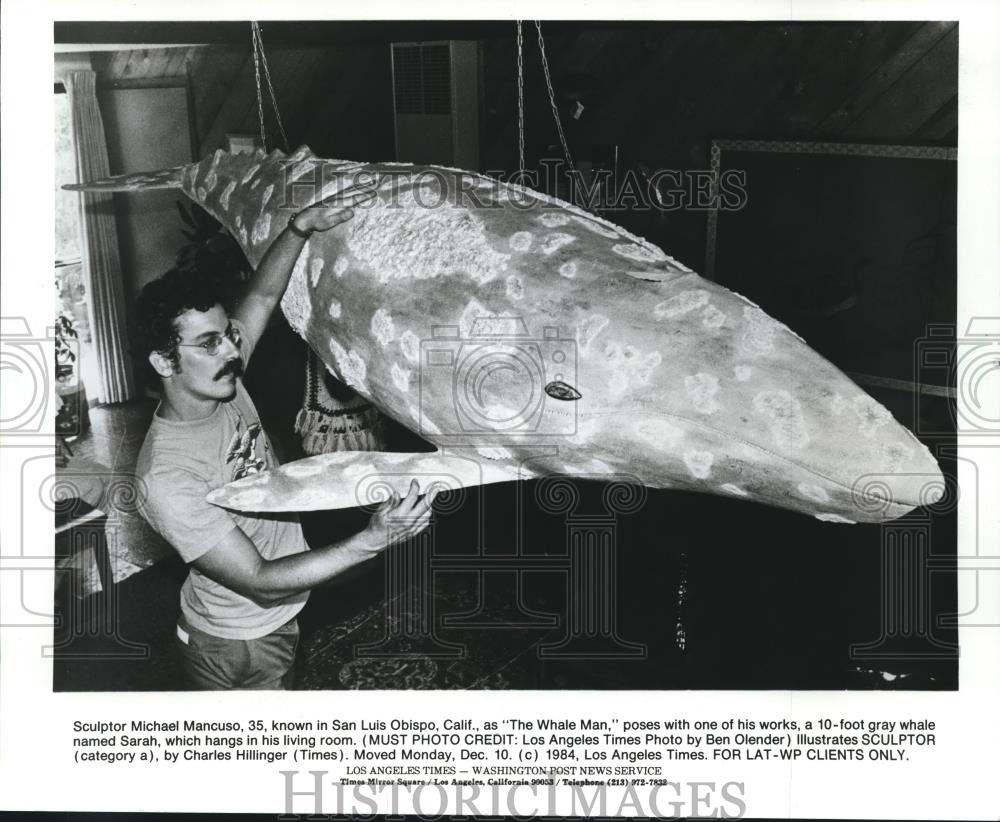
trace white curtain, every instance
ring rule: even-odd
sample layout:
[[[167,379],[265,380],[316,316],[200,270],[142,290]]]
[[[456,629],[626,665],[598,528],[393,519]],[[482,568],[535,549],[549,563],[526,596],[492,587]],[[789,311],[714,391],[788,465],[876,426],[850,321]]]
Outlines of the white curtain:
[[[90,398],[105,403],[122,402],[137,396],[126,344],[124,295],[117,234],[111,194],[84,192],[81,197],[82,266],[93,338],[101,384],[97,389],[99,396]],[[109,176],[109,164],[104,130],[96,98],[96,74],[92,70],[67,71],[64,81],[70,104],[78,181],[93,180]]]

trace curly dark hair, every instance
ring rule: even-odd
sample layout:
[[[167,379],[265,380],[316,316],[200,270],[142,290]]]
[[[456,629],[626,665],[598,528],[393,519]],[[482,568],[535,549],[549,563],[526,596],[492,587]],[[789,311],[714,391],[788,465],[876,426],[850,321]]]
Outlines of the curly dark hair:
[[[179,369],[179,356],[176,346],[180,339],[175,320],[186,311],[192,309],[207,311],[218,304],[228,311],[230,306],[230,296],[220,279],[204,272],[188,269],[172,269],[145,285],[136,299],[129,323],[132,356],[138,364],[148,387],[158,391],[161,387],[161,378],[149,362],[149,354],[156,351],[167,357],[175,367]]]

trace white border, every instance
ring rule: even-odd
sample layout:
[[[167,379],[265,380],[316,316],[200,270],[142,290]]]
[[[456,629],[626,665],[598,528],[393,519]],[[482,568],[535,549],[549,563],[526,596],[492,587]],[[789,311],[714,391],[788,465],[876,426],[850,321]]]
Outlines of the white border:
[[[575,692],[367,693],[226,694],[51,694],[51,664],[37,653],[50,634],[39,628],[0,628],[0,809],[107,811],[206,811],[281,813],[283,799],[276,766],[74,767],[67,742],[71,719],[162,718],[172,715],[204,718],[374,716],[583,716],[607,714],[660,717],[678,712],[717,716],[766,714],[804,717],[819,712],[880,718],[928,715],[940,724],[941,748],[906,765],[856,766],[839,762],[815,768],[763,765],[667,767],[671,780],[745,781],[749,817],[997,818],[996,774],[1000,771],[1000,629],[962,627],[962,689],[956,693],[649,692],[628,694]],[[982,315],[1000,316],[997,284],[1000,267],[999,151],[1000,127],[1000,9],[991,1],[911,2],[864,0],[781,2],[706,2],[702,0],[634,3],[556,2],[543,5],[519,1],[477,8],[477,17],[633,18],[815,20],[960,19],[959,322]],[[2,8],[2,227],[3,315],[27,315],[35,333],[51,322],[52,190],[51,68],[53,19],[314,19],[330,15],[330,3],[191,2],[149,3],[4,1]],[[994,504],[1000,497],[994,456],[988,466],[979,451],[965,451],[980,462],[981,522],[961,522],[961,554],[977,552],[968,535],[978,526],[980,554],[1000,544]],[[2,455],[0,513],[5,545],[18,538],[20,474],[26,459],[46,453],[43,447],[7,448]],[[1000,626],[996,571],[960,574],[961,605]],[[368,19],[412,19],[416,6],[381,2],[345,8]],[[470,3],[451,1],[420,9],[420,17],[469,18]],[[36,518],[24,523],[24,539],[32,546],[51,545],[51,524]],[[3,572],[0,616],[11,607],[10,572]],[[36,572],[38,592],[51,591],[51,576]],[[971,445],[1000,444],[980,438]]]

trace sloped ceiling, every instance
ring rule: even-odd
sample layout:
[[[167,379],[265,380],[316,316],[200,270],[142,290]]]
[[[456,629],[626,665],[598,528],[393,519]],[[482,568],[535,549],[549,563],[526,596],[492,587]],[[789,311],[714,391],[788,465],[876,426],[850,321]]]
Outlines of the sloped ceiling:
[[[586,145],[631,143],[633,154],[645,157],[696,152],[712,137],[728,137],[957,144],[958,115],[957,77],[958,25],[950,22],[824,23],[569,23],[544,23],[548,57],[569,137]],[[487,167],[510,167],[515,147],[516,99],[513,24],[508,21],[383,22],[263,23],[270,74],[289,141],[322,143],[327,130],[391,128],[388,44],[395,40],[478,39],[482,45],[482,156]],[[149,42],[149,47],[93,53],[94,67],[103,82],[147,82],[190,75],[200,154],[222,146],[226,132],[258,133],[257,85],[247,23],[99,24],[57,24],[56,42]],[[556,139],[532,25],[525,24],[525,61],[529,143],[539,155]],[[364,157],[385,157],[392,143],[383,134],[358,143]],[[264,88],[267,134],[277,136],[277,127]],[[578,98],[586,105],[579,123],[565,116]],[[156,42],[191,42],[190,47],[156,48]]]

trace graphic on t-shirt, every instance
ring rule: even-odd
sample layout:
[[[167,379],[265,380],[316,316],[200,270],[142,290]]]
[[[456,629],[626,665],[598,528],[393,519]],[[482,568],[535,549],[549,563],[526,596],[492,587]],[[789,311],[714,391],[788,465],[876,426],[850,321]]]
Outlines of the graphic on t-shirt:
[[[262,430],[259,422],[252,423],[246,430],[241,432],[242,424],[242,417],[236,423],[236,429],[227,449],[226,460],[227,464],[235,460],[231,480],[236,481],[246,476],[258,473],[265,469],[265,460],[257,456],[256,447]]]

